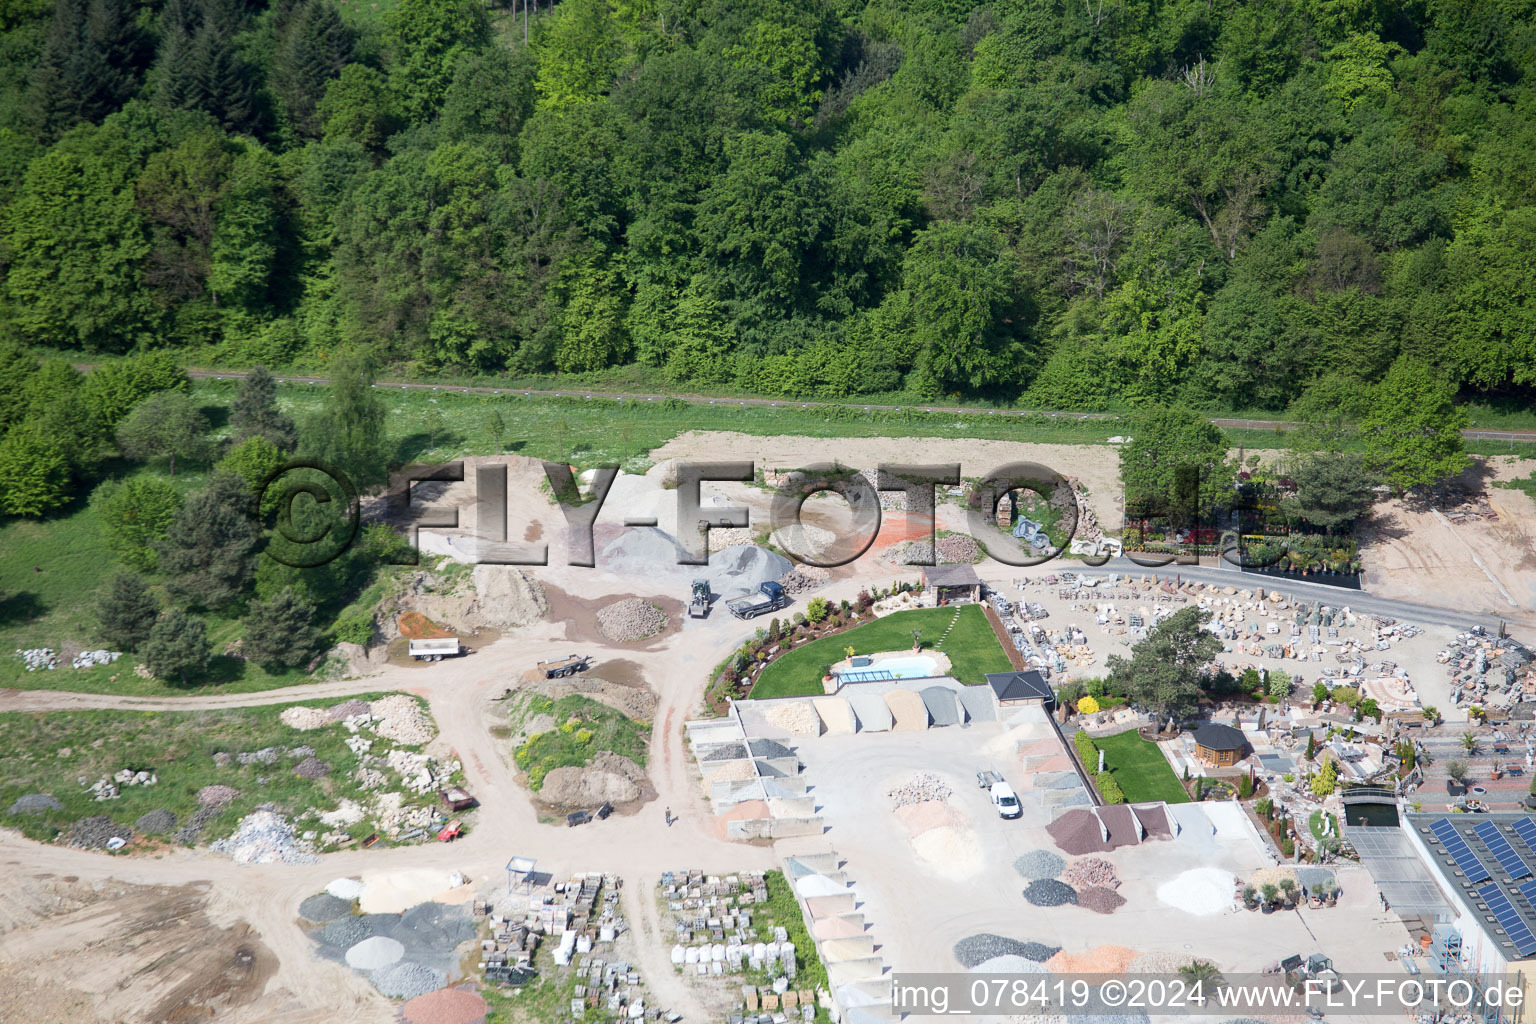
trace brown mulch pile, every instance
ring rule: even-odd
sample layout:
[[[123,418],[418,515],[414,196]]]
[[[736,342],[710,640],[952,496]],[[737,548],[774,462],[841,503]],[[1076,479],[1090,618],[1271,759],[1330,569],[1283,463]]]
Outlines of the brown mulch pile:
[[[1126,900],[1112,889],[1105,887],[1088,887],[1078,891],[1078,905],[1089,909],[1101,914],[1109,914],[1125,904]]]

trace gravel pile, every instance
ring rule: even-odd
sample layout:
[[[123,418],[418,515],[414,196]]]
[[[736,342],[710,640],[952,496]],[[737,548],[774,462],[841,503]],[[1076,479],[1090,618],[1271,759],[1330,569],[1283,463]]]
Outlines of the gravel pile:
[[[959,563],[972,564],[980,559],[980,550],[976,541],[969,536],[956,534],[940,537],[935,544],[939,563]]]
[[[221,807],[226,806],[239,796],[239,791],[231,786],[216,784],[202,787],[198,793],[198,803],[206,807]]]
[[[888,793],[897,808],[927,801],[946,801],[954,794],[950,786],[937,776],[928,772],[919,772],[900,785],[891,789]]]
[[[296,761],[315,755],[315,749],[307,745],[301,745],[289,749],[287,753],[289,758]]]
[[[1049,973],[1047,968],[1042,963],[1015,955],[1005,955],[987,960],[971,969],[973,973],[987,974],[998,973],[1016,973],[1039,974]]]
[[[700,759],[705,762],[711,762],[746,759],[749,755],[749,749],[745,743],[738,741],[722,744],[705,752]]]
[[[748,744],[752,757],[774,759],[791,757],[796,755],[792,749],[774,739],[751,739]]]
[[[325,891],[332,896],[349,902],[359,899],[364,889],[363,883],[358,880],[346,877],[335,879],[326,885]]]
[[[981,933],[961,939],[953,948],[954,955],[960,964],[968,969],[1002,956],[1016,956],[1039,963],[1043,963],[1059,952],[1061,947],[1048,946],[1038,942],[1016,940],[989,933]]]
[[[371,712],[378,721],[374,730],[379,736],[408,745],[420,745],[428,742],[435,736],[435,729],[431,721],[414,698],[397,694],[382,699],[371,704]]]
[[[484,1018],[488,1010],[487,1002],[477,993],[469,988],[444,989],[412,999],[401,1008],[402,1017],[409,1024],[475,1024]]]
[[[457,947],[478,936],[477,924],[464,907],[433,902],[418,905],[400,915],[399,924],[389,933],[405,945],[405,959],[430,968],[452,970],[458,961]]]
[[[174,838],[176,842],[184,844],[192,844],[196,841],[207,824],[219,816],[223,810],[223,805],[210,805],[202,807],[175,832]]]
[[[1117,890],[1121,883],[1116,875],[1114,865],[1100,858],[1086,858],[1072,862],[1061,874],[1061,879],[1074,888],[1080,890],[1092,887],[1106,887]]]
[[[308,898],[299,905],[299,917],[314,923],[326,923],[350,916],[353,906],[350,900],[341,899],[326,892]]]
[[[339,722],[346,718],[358,715],[371,715],[371,706],[368,702],[356,699],[351,699],[340,704],[335,705],[328,709],[327,716],[332,722]]]
[[[370,980],[383,995],[393,998],[412,999],[432,993],[444,987],[447,981],[446,974],[405,960],[370,973]]]
[[[176,827],[178,819],[174,813],[163,809],[155,809],[139,817],[135,823],[136,832],[146,835],[158,835],[170,832]]]
[[[105,849],[109,840],[115,838],[130,840],[134,834],[133,829],[117,825],[107,816],[92,816],[75,822],[60,838],[60,842],[69,847],[84,849]]]
[[[658,606],[639,598],[627,598],[599,610],[596,617],[600,631],[609,639],[618,642],[636,641],[660,632],[666,626],[666,616]]]
[[[1061,873],[1065,866],[1063,858],[1047,850],[1033,850],[1017,858],[1014,863],[1015,870],[1023,877],[1031,880],[1055,878]]]
[[[279,717],[281,722],[285,725],[300,731],[308,731],[326,727],[334,723],[327,712],[317,708],[302,706],[295,706],[283,710]]]
[[[279,755],[279,750],[275,747],[268,747],[252,752],[241,752],[234,755],[236,761],[241,765],[261,764],[266,765],[275,763]]]
[[[387,936],[377,935],[365,939],[349,948],[345,955],[346,963],[353,968],[364,971],[377,971],[400,961],[404,953],[404,946],[398,941]]]
[[[814,566],[800,565],[783,575],[778,581],[791,596],[799,595],[820,588],[830,582],[831,576],[829,570]]]
[[[228,853],[236,863],[286,863],[305,864],[318,863],[317,857],[300,849],[296,842],[293,826],[280,816],[270,811],[257,811],[242,819],[234,835],[228,839],[215,841],[209,847],[216,852]]]
[[[1045,907],[1056,906],[1077,902],[1078,898],[1075,890],[1065,883],[1054,879],[1037,879],[1029,884],[1023,891],[1024,898],[1033,905]]]
[[[313,780],[322,778],[330,774],[331,769],[328,764],[313,756],[308,756],[294,767],[294,774],[307,779]]]
[[[399,922],[399,914],[378,914],[343,918],[326,925],[316,936],[322,945],[338,951],[347,949],[368,938],[390,932]]]
[[[8,810],[8,814],[33,813],[42,813],[53,810],[62,810],[63,806],[57,799],[47,794],[26,794],[14,801]]]
[[[1100,914],[1109,914],[1125,904],[1126,900],[1111,888],[1098,886],[1079,889],[1077,904]]]

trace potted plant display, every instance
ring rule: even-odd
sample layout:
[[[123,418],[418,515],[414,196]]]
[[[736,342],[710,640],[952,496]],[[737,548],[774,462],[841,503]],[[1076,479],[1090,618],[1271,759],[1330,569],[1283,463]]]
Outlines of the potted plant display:
[[[1271,883],[1267,883],[1262,886],[1263,905],[1262,912],[1268,914],[1274,911],[1279,892],[1276,886]]]
[[[1251,911],[1257,910],[1259,906],[1259,897],[1257,889],[1252,885],[1246,885],[1242,891],[1242,896],[1243,902],[1246,908]]]

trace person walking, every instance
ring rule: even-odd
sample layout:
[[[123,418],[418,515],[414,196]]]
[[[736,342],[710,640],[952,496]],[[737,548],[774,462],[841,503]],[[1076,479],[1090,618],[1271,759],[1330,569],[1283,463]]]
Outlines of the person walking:
[[[669,806],[665,810],[665,816],[666,824],[669,828],[672,823],[673,819]]]

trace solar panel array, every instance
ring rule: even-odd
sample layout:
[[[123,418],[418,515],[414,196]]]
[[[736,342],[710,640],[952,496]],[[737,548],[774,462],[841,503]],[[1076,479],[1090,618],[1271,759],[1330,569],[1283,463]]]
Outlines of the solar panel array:
[[[1449,820],[1442,818],[1431,823],[1431,831],[1448,852],[1469,883],[1474,884],[1486,881],[1492,877],[1491,873],[1487,870]]]
[[[1487,846],[1511,880],[1516,881],[1531,877],[1535,874],[1509,841],[1492,821],[1482,821],[1474,826],[1474,830]]]
[[[1536,935],[1521,917],[1506,893],[1497,883],[1489,883],[1476,890],[1479,897],[1486,905],[1515,947],[1519,956],[1523,958],[1536,951]]]
[[[1517,889],[1527,901],[1536,904],[1536,881],[1532,881],[1521,884]]]
[[[1536,856],[1536,819],[1529,816],[1520,819],[1513,823],[1513,829],[1533,856]]]

